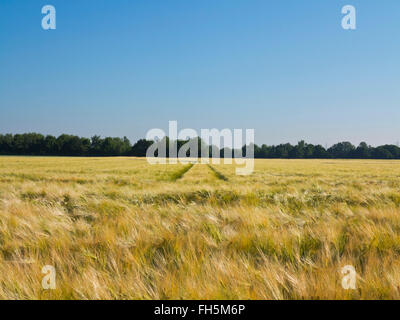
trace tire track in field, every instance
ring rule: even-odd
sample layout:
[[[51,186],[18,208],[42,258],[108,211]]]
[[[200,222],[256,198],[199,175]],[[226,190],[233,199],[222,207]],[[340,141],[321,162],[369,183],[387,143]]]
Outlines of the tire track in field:
[[[220,180],[227,181],[228,181],[228,178],[224,175],[209,164],[207,165],[212,172],[215,177]]]
[[[193,163],[190,163],[179,170],[175,172],[171,175],[170,180],[174,182],[182,178],[194,165]]]

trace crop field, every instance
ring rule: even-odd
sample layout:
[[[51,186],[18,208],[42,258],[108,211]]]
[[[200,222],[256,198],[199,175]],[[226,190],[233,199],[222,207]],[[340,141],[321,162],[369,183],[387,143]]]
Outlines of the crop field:
[[[0,157],[0,299],[390,299],[400,299],[400,162],[369,160],[256,160],[254,173],[249,176],[237,176],[233,165],[180,164],[176,165],[149,165],[144,158],[82,158]],[[342,286],[342,267],[352,265],[357,272],[356,289],[345,290]],[[42,289],[42,268],[46,265],[54,266],[56,273],[56,289],[48,290]]]

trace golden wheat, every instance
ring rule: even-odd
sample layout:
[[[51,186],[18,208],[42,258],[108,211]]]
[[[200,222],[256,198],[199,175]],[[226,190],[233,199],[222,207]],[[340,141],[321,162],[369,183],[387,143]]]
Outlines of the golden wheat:
[[[257,160],[254,173],[249,176],[237,176],[231,165],[148,165],[145,159],[127,158],[70,158],[0,157],[0,298],[5,299],[374,299],[400,299],[400,161],[292,160]],[[357,272],[356,290],[344,290],[341,285],[341,267],[353,265]],[[55,290],[44,290],[41,286],[43,265],[54,265],[57,273]]]

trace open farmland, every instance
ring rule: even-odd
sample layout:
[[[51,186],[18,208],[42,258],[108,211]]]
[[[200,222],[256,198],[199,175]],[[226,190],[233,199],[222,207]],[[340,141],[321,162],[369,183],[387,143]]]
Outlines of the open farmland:
[[[288,299],[400,299],[400,162],[369,160],[256,160],[254,173],[249,176],[236,176],[233,165],[149,165],[144,158],[76,158],[0,157],[0,298],[5,299]],[[358,275],[355,290],[343,290],[341,268],[347,265],[353,265]],[[55,290],[44,290],[41,286],[43,265],[53,265],[57,270]]]

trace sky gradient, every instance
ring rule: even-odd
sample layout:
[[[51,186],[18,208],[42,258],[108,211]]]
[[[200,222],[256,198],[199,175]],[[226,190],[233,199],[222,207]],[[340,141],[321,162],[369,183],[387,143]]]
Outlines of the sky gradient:
[[[169,120],[177,120],[180,128],[232,128],[254,128],[256,143],[275,144],[303,140],[328,146],[338,141],[367,142],[373,145],[395,143],[400,140],[400,2],[396,0],[325,0],[279,0],[274,1],[260,0],[91,0],[77,1],[55,0],[0,0],[0,133],[37,132],[56,135],[66,133],[90,137],[95,134],[106,136],[127,136],[133,142],[142,137],[152,128],[167,129]],[[341,8],[349,3],[357,8],[357,31],[348,31],[341,28]],[[41,7],[48,4],[54,5],[57,11],[57,30],[44,31],[41,27]]]

